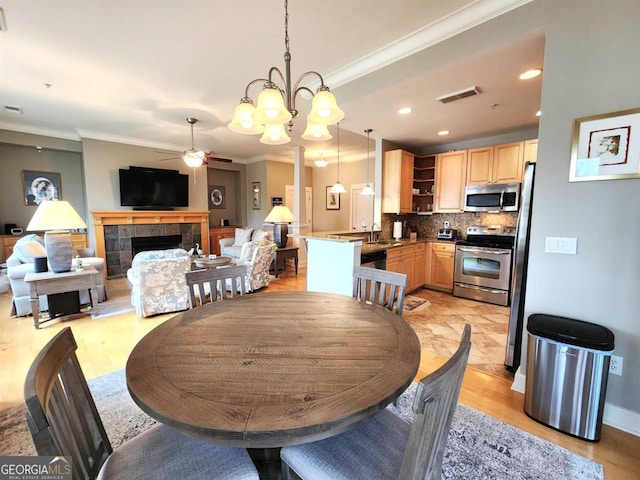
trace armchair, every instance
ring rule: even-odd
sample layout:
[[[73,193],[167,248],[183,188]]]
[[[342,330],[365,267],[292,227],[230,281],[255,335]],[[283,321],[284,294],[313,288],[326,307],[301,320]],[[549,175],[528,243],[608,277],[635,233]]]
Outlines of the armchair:
[[[42,238],[35,234],[29,234],[19,239],[14,246],[13,252],[7,260],[7,274],[13,295],[10,315],[15,316],[26,316],[31,314],[30,293],[30,286],[23,280],[26,274],[34,271],[35,257],[47,256]],[[102,302],[107,299],[107,291],[104,279],[104,259],[94,256],[94,249],[85,248],[76,250],[81,259],[83,266],[93,266],[98,272],[96,279],[98,294],[98,301]],[[80,305],[91,304],[88,290],[80,290]],[[46,294],[39,298],[41,311],[48,311],[48,303]]]
[[[136,314],[140,317],[145,317],[157,314],[180,311],[189,308],[189,295],[186,280],[186,273],[191,270],[191,259],[184,249],[170,249],[164,250],[143,251],[134,256],[132,266],[127,272],[127,277],[132,286],[131,295],[131,303],[136,309]]]
[[[245,278],[245,287],[247,292],[255,291],[268,285],[271,278],[269,272],[270,266],[277,248],[276,244],[266,239],[255,242],[248,242],[242,248],[240,259],[235,261],[235,263],[247,266],[247,272]]]

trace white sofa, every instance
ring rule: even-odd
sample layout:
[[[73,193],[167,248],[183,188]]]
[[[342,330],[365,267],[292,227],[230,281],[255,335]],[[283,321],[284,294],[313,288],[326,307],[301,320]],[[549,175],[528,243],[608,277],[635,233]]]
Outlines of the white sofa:
[[[7,260],[7,275],[9,279],[13,296],[11,310],[11,315],[24,316],[31,314],[30,293],[30,286],[23,280],[26,274],[34,271],[35,257],[47,256],[42,238],[35,234],[29,234],[19,239],[14,246],[13,252]],[[104,259],[94,256],[94,250],[88,249],[78,249],[77,253],[81,258],[83,266],[93,266],[98,272],[96,279],[98,295],[98,302],[102,302],[107,299],[107,292],[104,280]],[[90,304],[90,298],[88,290],[80,290],[80,305]],[[46,295],[41,295],[40,300],[40,311],[48,311],[48,303]]]
[[[273,231],[267,230],[260,228],[235,228],[235,237],[225,238],[219,240],[220,249],[221,255],[233,258],[234,259],[240,259],[242,252],[242,248],[246,243],[253,242],[259,242],[265,239],[273,242]]]

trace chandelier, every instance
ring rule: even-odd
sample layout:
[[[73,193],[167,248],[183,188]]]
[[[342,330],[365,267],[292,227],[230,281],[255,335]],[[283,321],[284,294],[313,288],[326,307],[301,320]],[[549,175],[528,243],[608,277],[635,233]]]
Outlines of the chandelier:
[[[288,0],[285,0],[285,51],[284,55],[285,67],[285,75],[276,67],[271,67],[267,78],[261,78],[251,81],[245,89],[245,93],[235,110],[234,117],[227,127],[232,131],[243,134],[262,134],[260,142],[271,145],[278,145],[287,143],[291,140],[287,133],[285,126],[291,131],[293,126],[293,121],[299,113],[296,107],[296,97],[301,91],[306,91],[313,97],[311,110],[307,116],[307,126],[301,138],[312,140],[327,140],[332,138],[327,127],[336,123],[343,119],[346,114],[338,107],[335,97],[324,83],[323,77],[317,72],[311,71],[302,74],[292,86],[290,70],[291,56],[289,49],[288,22]],[[307,87],[300,84],[309,76],[316,76],[320,82],[315,94]],[[258,97],[256,106],[249,96],[249,90],[255,83],[263,83],[263,88]],[[283,85],[278,85],[273,78],[276,73]]]

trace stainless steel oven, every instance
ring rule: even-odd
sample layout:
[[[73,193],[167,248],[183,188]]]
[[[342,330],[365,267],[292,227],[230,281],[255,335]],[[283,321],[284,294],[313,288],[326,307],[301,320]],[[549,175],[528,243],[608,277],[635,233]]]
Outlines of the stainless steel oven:
[[[467,228],[467,239],[456,244],[453,295],[505,306],[509,304],[510,294],[512,257],[515,231],[509,227],[496,227],[472,226]]]

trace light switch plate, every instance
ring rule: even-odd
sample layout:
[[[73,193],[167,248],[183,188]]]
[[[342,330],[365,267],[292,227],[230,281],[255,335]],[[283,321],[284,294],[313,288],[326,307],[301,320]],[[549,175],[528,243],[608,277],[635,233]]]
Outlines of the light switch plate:
[[[545,237],[545,253],[552,253],[572,255],[577,255],[577,238],[573,237]]]

